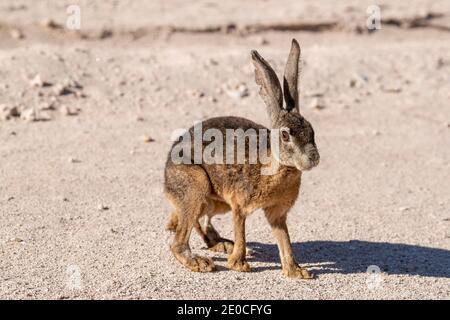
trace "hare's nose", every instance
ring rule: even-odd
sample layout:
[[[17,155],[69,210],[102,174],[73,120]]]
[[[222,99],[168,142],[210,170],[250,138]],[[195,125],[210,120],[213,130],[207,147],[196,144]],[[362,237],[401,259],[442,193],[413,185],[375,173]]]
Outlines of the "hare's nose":
[[[320,159],[320,156],[318,152],[316,151],[315,151],[311,153],[309,157],[312,162],[313,162],[317,165]]]
[[[312,152],[309,157],[311,160],[315,162],[319,160],[320,158],[320,156],[318,152],[316,151],[314,152]]]

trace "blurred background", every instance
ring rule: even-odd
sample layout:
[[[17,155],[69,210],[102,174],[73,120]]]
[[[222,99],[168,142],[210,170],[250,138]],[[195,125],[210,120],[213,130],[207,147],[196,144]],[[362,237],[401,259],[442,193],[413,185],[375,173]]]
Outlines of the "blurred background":
[[[0,7],[0,298],[142,298],[325,299],[380,298],[385,299],[450,298],[450,197],[450,1],[374,1],[282,1],[262,0],[240,1],[142,1],[49,1],[1,0]],[[190,243],[195,252],[213,257],[220,271],[212,274],[194,274],[182,268],[172,257],[168,248],[172,235],[163,230],[171,209],[162,192],[163,171],[172,132],[212,116],[237,115],[268,125],[268,119],[256,86],[249,51],[256,48],[281,76],[292,38],[296,38],[302,47],[301,113],[313,124],[321,157],[320,167],[303,175],[301,195],[289,218],[290,233],[298,261],[318,274],[318,280],[307,282],[282,279],[276,245],[263,215],[257,212],[247,221],[247,241],[255,253],[249,260],[254,272],[242,275],[225,269],[227,257],[208,253],[195,235]],[[225,237],[232,238],[230,216],[214,217],[215,225]]]

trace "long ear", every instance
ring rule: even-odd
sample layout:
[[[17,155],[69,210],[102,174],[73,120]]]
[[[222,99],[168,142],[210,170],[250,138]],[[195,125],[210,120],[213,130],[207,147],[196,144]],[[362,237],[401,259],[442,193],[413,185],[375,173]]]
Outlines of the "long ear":
[[[284,96],[286,104],[286,110],[290,111],[294,108],[299,113],[299,100],[298,79],[299,71],[300,47],[297,41],[293,38],[291,48],[287,62],[285,70],[283,82]]]
[[[276,124],[280,112],[283,106],[283,102],[281,86],[279,81],[274,71],[270,66],[259,54],[256,50],[252,50],[251,53],[252,61],[255,67],[255,78],[256,82],[260,87],[260,95],[267,107],[268,111],[271,120],[272,126]]]

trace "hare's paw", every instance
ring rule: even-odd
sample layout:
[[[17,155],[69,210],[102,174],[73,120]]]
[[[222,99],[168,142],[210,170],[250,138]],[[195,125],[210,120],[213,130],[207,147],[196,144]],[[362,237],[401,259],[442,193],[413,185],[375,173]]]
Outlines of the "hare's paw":
[[[231,254],[233,250],[234,246],[234,243],[231,241],[226,239],[222,239],[213,246],[209,248],[209,250],[222,253]]]
[[[215,266],[213,262],[210,258],[194,255],[191,254],[190,250],[184,249],[183,251],[183,247],[172,246],[171,249],[176,259],[184,266],[190,270],[196,272],[211,272],[215,270]]]
[[[215,266],[213,262],[210,258],[199,256],[195,256],[191,258],[186,260],[185,266],[192,271],[197,272],[211,272],[215,270]]]
[[[294,278],[305,279],[312,279],[314,278],[314,274],[313,274],[306,269],[301,267],[297,265],[289,268],[283,268],[283,274],[288,277]]]
[[[228,261],[228,268],[229,268],[236,271],[243,272],[250,272],[251,270],[251,268],[249,264],[244,260],[235,259],[229,258]]]

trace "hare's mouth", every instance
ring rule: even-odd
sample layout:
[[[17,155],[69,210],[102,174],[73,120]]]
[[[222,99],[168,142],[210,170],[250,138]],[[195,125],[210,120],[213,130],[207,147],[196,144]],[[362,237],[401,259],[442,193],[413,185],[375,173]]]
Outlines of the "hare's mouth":
[[[303,171],[308,171],[315,167],[319,164],[320,160],[319,158],[312,159],[306,156],[304,157],[302,157],[301,161],[298,162],[300,163],[296,163],[296,166],[298,170]]]

